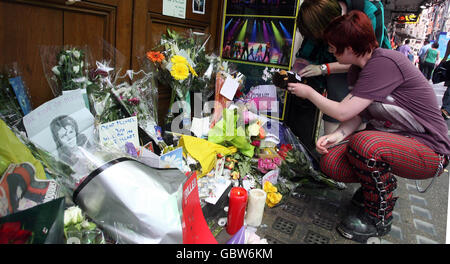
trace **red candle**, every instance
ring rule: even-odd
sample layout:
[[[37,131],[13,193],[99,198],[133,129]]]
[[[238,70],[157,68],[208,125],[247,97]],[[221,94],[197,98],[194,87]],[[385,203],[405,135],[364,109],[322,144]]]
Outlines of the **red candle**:
[[[247,192],[244,188],[240,187],[233,187],[230,192],[228,213],[226,230],[228,234],[233,235],[243,226],[246,207],[248,197]]]

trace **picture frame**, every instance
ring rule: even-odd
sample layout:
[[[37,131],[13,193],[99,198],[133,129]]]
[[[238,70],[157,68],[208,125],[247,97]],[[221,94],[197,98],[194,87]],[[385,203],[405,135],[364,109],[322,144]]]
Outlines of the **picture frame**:
[[[192,0],[192,12],[196,14],[200,14],[204,15],[205,14],[206,4],[206,0]]]

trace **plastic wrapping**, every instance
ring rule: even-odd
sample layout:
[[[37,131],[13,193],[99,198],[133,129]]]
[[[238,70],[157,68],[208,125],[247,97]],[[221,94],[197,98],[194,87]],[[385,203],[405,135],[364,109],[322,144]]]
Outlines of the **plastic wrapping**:
[[[0,118],[6,122],[9,127],[18,126],[24,114],[19,102],[17,95],[10,82],[10,79],[15,76],[14,71],[15,68],[13,68],[9,65],[4,65],[4,69],[0,69]],[[23,91],[23,92],[27,93],[27,90]]]
[[[142,71],[136,73],[130,70],[127,73],[132,83],[123,82],[112,89],[112,92],[121,105],[122,105],[130,116],[137,116],[139,126],[162,148],[166,145],[165,144],[161,137],[157,133],[157,105],[154,105],[154,98],[158,96],[156,87],[152,84],[153,74]]]
[[[203,94],[208,94],[208,90],[212,88],[211,81],[214,78],[215,64],[219,59],[215,55],[207,56],[205,50],[206,45],[211,35],[190,31],[179,33],[168,29],[166,34],[162,34],[160,44],[151,51],[147,52],[147,58],[143,61],[143,65],[146,70],[154,72],[158,81],[158,85],[164,85],[171,88],[171,97],[169,105],[169,112],[164,123],[167,125],[171,123],[175,117],[175,113],[172,113],[172,107],[175,101],[184,101],[190,106],[190,92],[200,92]],[[186,127],[190,122],[190,107],[187,109],[183,105],[183,126]]]
[[[50,87],[55,96],[59,96],[65,91],[80,89],[84,89],[89,85],[88,74],[88,63],[90,55],[87,47],[62,46],[41,46],[40,51],[44,72]]]
[[[181,210],[182,187],[187,178],[178,170],[160,170],[151,168],[135,160],[124,158],[120,158],[108,162],[91,173],[75,191],[73,199],[87,214],[93,220],[100,225],[107,234],[118,243],[137,243],[141,244],[166,243],[182,243]]]

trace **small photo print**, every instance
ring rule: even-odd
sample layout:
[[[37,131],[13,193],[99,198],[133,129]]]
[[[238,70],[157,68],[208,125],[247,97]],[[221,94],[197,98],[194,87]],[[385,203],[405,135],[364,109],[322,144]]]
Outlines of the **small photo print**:
[[[193,5],[193,13],[200,14],[205,14],[206,0],[194,0],[192,1]]]

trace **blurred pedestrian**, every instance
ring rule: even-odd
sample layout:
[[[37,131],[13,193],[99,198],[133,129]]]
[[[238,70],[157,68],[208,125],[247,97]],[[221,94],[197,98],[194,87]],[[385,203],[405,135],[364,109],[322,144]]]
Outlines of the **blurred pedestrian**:
[[[431,47],[430,41],[425,39],[424,44],[421,48],[418,53],[419,63],[419,68],[422,73],[423,73],[423,66],[425,59],[425,54],[427,50]]]
[[[414,56],[411,49],[409,45],[410,41],[409,39],[406,39],[403,45],[398,48],[398,51],[405,55],[412,63]],[[412,60],[411,58],[410,54],[411,56],[412,54]]]
[[[439,44],[436,42],[434,42],[431,47],[431,48],[427,50],[424,56],[425,58],[423,68],[424,66],[424,75],[428,81],[431,79],[432,73],[435,67],[439,57],[439,52],[437,49],[439,48]]]

